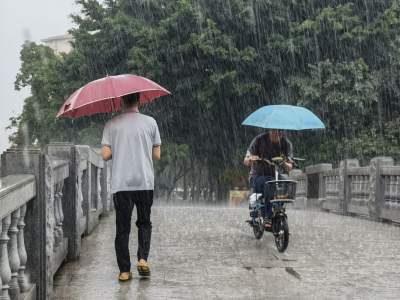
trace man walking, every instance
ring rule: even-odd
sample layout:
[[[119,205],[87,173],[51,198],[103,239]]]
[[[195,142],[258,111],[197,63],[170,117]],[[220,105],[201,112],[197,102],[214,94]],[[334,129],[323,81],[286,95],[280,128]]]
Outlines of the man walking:
[[[123,113],[106,123],[103,133],[102,146],[102,157],[105,161],[112,159],[111,186],[116,214],[116,231],[115,246],[117,261],[120,270],[119,281],[125,281],[132,278],[129,248],[129,236],[131,228],[131,218],[133,209],[136,204],[137,212],[138,241],[137,262],[137,270],[141,276],[150,276],[150,269],[147,262],[150,246],[152,226],[150,218],[153,200],[154,180],[153,160],[159,160],[161,140],[157,124],[152,117],[139,113],[139,93],[126,95],[122,97],[122,104],[125,109]]]

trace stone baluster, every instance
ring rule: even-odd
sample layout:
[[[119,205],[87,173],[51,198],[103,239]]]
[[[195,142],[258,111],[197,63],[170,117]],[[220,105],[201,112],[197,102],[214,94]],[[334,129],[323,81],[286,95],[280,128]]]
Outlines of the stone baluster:
[[[338,188],[338,183],[339,181],[338,176],[333,175],[332,177],[331,175],[331,184],[330,182],[331,188],[333,193],[337,193],[339,189]]]
[[[384,166],[392,166],[394,162],[391,157],[376,157],[371,159],[370,163],[369,190],[368,207],[369,205],[369,215],[371,219],[378,220],[381,218],[381,210],[385,203],[385,190],[386,188],[384,180],[387,179],[381,175],[381,168]],[[387,191],[390,192],[390,188],[389,186]]]
[[[3,287],[2,283],[1,272],[0,273],[0,297],[1,299],[2,291],[2,285]],[[1,235],[2,227],[2,223],[0,218],[0,233]],[[0,256],[1,258],[1,254],[0,252]],[[1,252],[1,247],[0,250]]]
[[[339,191],[339,180],[338,176],[332,176],[328,177],[330,178],[330,192],[334,194],[337,194]]]
[[[335,191],[336,183],[335,177],[333,176],[328,176],[326,177],[325,178],[325,186],[324,184],[325,190],[325,195],[329,190],[330,194],[332,191]],[[325,196],[326,198],[326,195]]]
[[[57,208],[58,206],[58,213],[59,217],[57,225],[58,225],[59,235],[59,239],[60,243],[62,241],[64,236],[63,229],[63,223],[64,217],[62,204],[63,194],[63,181],[59,182],[61,183],[58,183],[57,197],[58,203]]]
[[[326,192],[329,191],[329,183],[330,185],[329,177],[324,176],[323,179],[323,184],[324,190],[323,188],[322,198],[326,198]]]
[[[362,181],[362,176],[357,175],[356,174],[355,179],[354,176],[350,176],[350,179],[348,180],[351,180],[351,178],[354,178],[355,180],[354,190],[350,189],[349,194],[349,203],[350,203],[352,199],[352,195],[353,193],[358,203],[360,197],[361,187],[360,185]]]
[[[2,288],[3,284],[2,286],[1,272],[0,274],[0,297],[1,299],[2,292]],[[1,220],[0,221],[0,235],[1,233],[2,227]]]
[[[82,183],[83,171],[79,167],[78,174],[76,181],[76,188],[78,200],[77,203],[78,216],[79,224],[79,230],[81,231],[85,231],[80,227],[84,224],[81,224],[81,220],[84,218],[83,203]]]
[[[382,202],[382,206],[387,205],[386,200],[388,199],[389,191],[389,177],[387,176],[383,176],[383,180],[384,192],[382,199],[383,199]]]
[[[89,190],[90,185],[89,182],[89,172],[90,166],[89,164],[87,169],[82,171],[82,175],[80,177],[81,181],[80,182],[80,187],[81,197],[82,195],[81,201],[82,201],[80,205],[82,209],[83,215],[87,220],[88,218],[89,209],[91,202],[91,200],[89,196],[90,195]]]
[[[29,286],[28,281],[26,277],[25,272],[27,260],[27,254],[25,246],[24,235],[24,231],[25,225],[24,221],[26,213],[26,204],[20,208],[20,218],[18,224],[19,233],[18,234],[18,251],[20,259],[20,267],[18,271],[18,281],[21,293],[22,292],[26,292],[29,290]]]
[[[396,185],[396,180],[395,182],[396,176],[390,176],[390,206],[393,207],[394,207],[394,200],[396,196],[396,189],[395,191]]]
[[[389,198],[388,196],[389,202],[389,206],[392,210],[393,206],[393,201],[392,203],[393,197],[393,177],[395,176],[390,175],[389,178]]]
[[[97,209],[101,209],[102,207],[101,187],[101,169],[99,168],[97,168],[96,177],[97,175],[97,203],[96,207]]]
[[[2,282],[2,289],[0,292],[0,300],[10,300],[9,293],[9,283],[11,279],[11,271],[9,263],[8,254],[7,244],[9,240],[8,234],[8,230],[10,226],[11,221],[11,217],[7,215],[2,221],[0,225],[1,232],[0,239],[0,274]]]
[[[107,169],[106,186],[107,184],[107,195],[109,207],[109,210],[112,211],[114,210],[114,204],[112,200],[111,189],[111,166],[110,162],[106,162],[105,166]],[[185,176],[184,178],[186,178]]]
[[[54,189],[53,205],[54,211],[54,228],[53,232],[54,236],[54,246],[53,251],[56,251],[57,248],[60,243],[60,236],[59,223],[60,215],[59,217],[58,200],[58,186],[59,185],[55,184]]]
[[[18,281],[18,271],[20,267],[20,260],[18,250],[18,227],[17,227],[20,217],[20,209],[16,209],[11,215],[11,225],[8,232],[10,239],[8,250],[9,260],[11,271],[11,280],[9,284],[9,292],[11,299],[19,299],[20,291]]]
[[[389,177],[389,196],[388,198],[391,210],[393,207],[393,199],[395,195],[394,186],[394,178],[396,177],[391,175],[387,177]]]
[[[400,176],[396,176],[397,180],[396,181],[396,197],[395,201],[396,201],[395,203],[398,209],[400,202],[400,198],[399,200],[400,194]]]

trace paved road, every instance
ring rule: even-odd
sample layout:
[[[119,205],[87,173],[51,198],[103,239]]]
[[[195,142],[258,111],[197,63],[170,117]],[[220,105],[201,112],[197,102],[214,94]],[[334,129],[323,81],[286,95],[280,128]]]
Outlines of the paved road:
[[[55,299],[400,299],[400,227],[322,212],[293,210],[288,211],[291,238],[288,250],[283,254],[277,253],[272,236],[266,232],[262,240],[256,241],[249,226],[243,222],[247,217],[247,209],[241,208],[153,207],[153,239],[150,260],[152,275],[150,279],[142,279],[135,274],[133,280],[127,283],[119,283],[116,278],[118,271],[114,254],[114,216],[103,218],[93,234],[84,239],[80,261],[64,265],[55,279]],[[136,253],[137,228],[133,227],[131,255]]]

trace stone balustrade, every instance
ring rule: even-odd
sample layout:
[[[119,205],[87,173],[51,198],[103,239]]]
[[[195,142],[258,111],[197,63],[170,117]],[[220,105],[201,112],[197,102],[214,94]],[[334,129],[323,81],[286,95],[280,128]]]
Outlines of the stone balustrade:
[[[291,172],[290,177],[297,182],[296,191],[296,200],[294,204],[296,208],[303,208],[307,207],[307,177],[305,173],[301,172],[301,170],[296,169]]]
[[[47,145],[43,150],[33,149],[8,149],[1,156],[0,199],[0,299],[52,299],[53,276],[64,262],[79,259],[82,237],[90,234],[99,223],[99,218],[113,209],[109,186],[109,166],[101,158],[99,150],[88,147],[62,143]]]
[[[380,217],[384,219],[391,220],[396,222],[400,222],[400,166],[385,166],[380,169],[380,190],[382,194],[380,201],[381,202],[380,209]]]
[[[30,202],[36,200],[36,188],[35,177],[31,175],[11,175],[0,178],[0,299],[10,299],[31,298],[35,293],[35,285],[28,282],[26,271],[27,257],[27,252],[25,244],[25,232],[30,229],[25,226],[25,218]]]
[[[400,222],[400,166],[395,166],[392,158],[388,157],[376,157],[370,160],[369,166],[360,166],[358,160],[354,159],[348,159],[341,162],[338,168],[332,169],[331,164],[325,164],[315,165],[307,167],[306,172],[292,177],[298,181],[298,190],[296,196],[300,202],[304,202],[304,189],[302,181],[306,178],[307,191],[306,193],[307,203],[306,207],[316,206],[326,210],[335,212],[346,215],[353,215],[365,217],[374,220],[385,220],[395,222]],[[309,205],[313,203],[316,205]]]
[[[42,149],[10,149],[1,154],[0,201],[0,300],[11,299],[52,299],[53,276],[64,262],[78,259],[80,254],[82,238],[90,234],[99,223],[99,218],[108,214],[113,208],[110,191],[110,166],[101,159],[99,150],[82,145],[74,145],[66,143],[53,143]],[[400,166],[395,166],[392,158],[378,157],[371,160],[369,166],[360,166],[357,160],[346,160],[341,162],[338,168],[334,168],[329,164],[321,164],[307,167],[305,173],[294,171],[291,175],[297,182],[296,202],[305,207],[313,206],[347,215],[359,215],[375,220],[388,220],[400,223]]]
[[[340,190],[340,178],[339,169],[334,169],[332,170],[328,170],[322,174],[322,181],[321,198],[319,199],[323,204],[324,208],[336,211],[341,211]]]

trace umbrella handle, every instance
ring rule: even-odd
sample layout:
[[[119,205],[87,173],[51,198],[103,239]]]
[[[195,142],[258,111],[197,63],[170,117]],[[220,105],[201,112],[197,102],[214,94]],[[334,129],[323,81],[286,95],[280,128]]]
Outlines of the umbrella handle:
[[[262,161],[267,163],[271,165],[274,165],[274,163],[267,159],[263,158],[258,158],[260,159],[256,159],[253,161]]]

